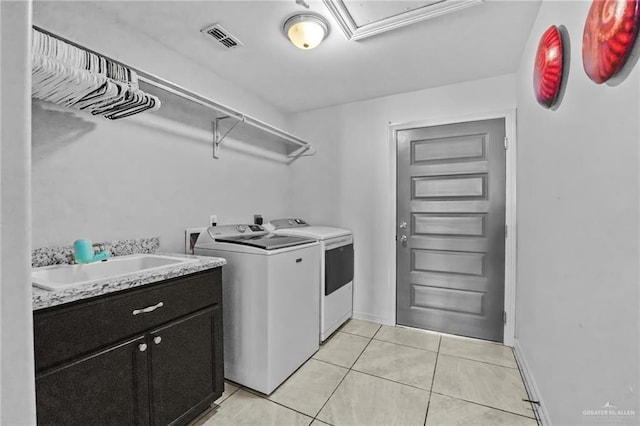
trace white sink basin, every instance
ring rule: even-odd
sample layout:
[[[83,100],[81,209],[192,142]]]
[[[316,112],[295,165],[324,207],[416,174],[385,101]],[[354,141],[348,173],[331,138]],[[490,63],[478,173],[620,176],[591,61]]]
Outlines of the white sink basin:
[[[54,290],[85,285],[104,279],[109,279],[143,271],[147,272],[163,268],[196,262],[197,259],[182,258],[163,255],[143,254],[136,254],[125,256],[117,256],[104,261],[87,264],[69,265],[57,265],[32,269],[32,283],[36,286],[48,290]]]

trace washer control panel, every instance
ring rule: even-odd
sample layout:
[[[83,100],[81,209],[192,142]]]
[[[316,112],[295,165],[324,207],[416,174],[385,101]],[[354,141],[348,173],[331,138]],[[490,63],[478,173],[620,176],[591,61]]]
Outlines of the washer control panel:
[[[234,225],[221,225],[213,227],[208,228],[207,231],[212,238],[218,238],[235,236],[242,235],[265,235],[269,233],[261,225],[251,224],[236,224]]]

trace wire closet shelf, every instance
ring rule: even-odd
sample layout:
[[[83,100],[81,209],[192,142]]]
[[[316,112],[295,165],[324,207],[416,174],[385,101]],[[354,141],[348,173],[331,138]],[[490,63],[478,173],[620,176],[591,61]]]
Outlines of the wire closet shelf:
[[[134,67],[129,66],[123,63],[42,28],[37,26],[33,26],[34,30],[94,55],[132,71],[137,74],[137,82],[140,88],[152,98],[156,96],[161,100],[171,95],[176,96],[206,110],[212,126],[212,135],[213,157],[219,159],[219,149],[224,139],[233,133],[234,138],[246,143],[257,144],[264,140],[268,140],[270,146],[277,145],[282,146],[282,152],[288,164],[303,156],[315,155],[315,151],[309,143],[293,135],[267,123],[219,103],[175,83]],[[148,93],[154,92],[155,96]],[[153,110],[158,108],[149,108]]]

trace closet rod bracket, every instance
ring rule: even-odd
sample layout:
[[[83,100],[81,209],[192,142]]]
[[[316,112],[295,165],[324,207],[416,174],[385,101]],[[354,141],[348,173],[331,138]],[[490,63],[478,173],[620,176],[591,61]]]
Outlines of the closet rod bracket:
[[[218,159],[220,146],[222,142],[235,128],[239,124],[245,122],[245,117],[246,116],[242,115],[238,117],[234,116],[225,116],[216,118],[212,123],[213,127],[213,158]],[[222,120],[229,119],[231,118],[237,120],[224,134],[220,135],[220,126],[219,122]]]

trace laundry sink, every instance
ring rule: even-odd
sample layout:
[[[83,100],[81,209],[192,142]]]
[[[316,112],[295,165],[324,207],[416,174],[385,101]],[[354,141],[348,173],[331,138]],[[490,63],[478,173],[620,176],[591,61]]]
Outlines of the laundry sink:
[[[104,261],[87,264],[67,265],[57,265],[32,269],[32,283],[36,286],[48,290],[54,290],[85,285],[99,281],[141,272],[145,272],[197,262],[196,259],[150,254],[136,254],[124,256],[116,256]]]

